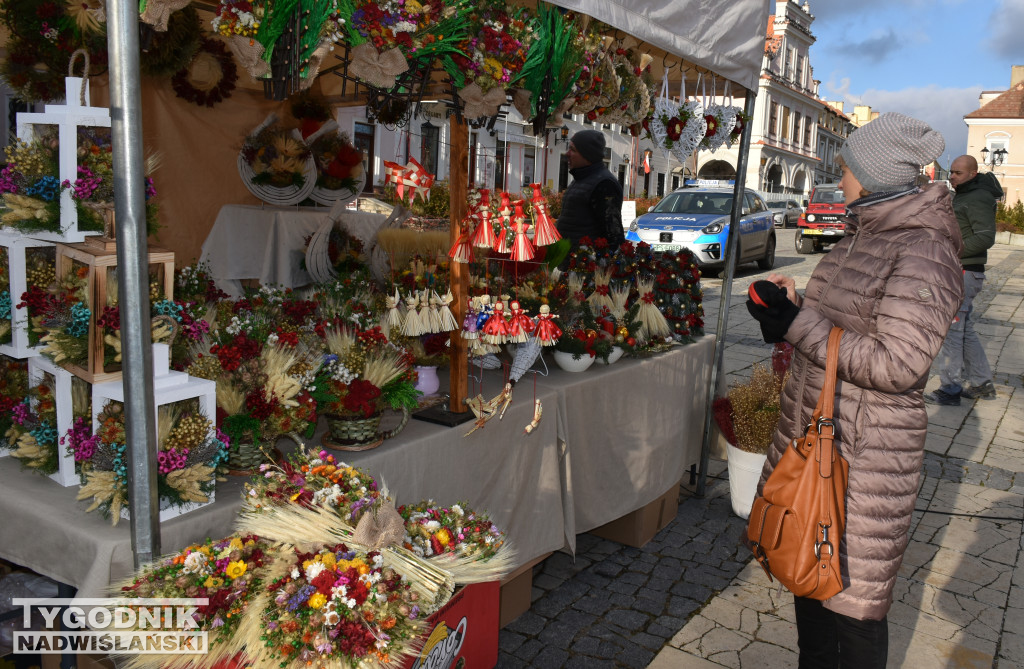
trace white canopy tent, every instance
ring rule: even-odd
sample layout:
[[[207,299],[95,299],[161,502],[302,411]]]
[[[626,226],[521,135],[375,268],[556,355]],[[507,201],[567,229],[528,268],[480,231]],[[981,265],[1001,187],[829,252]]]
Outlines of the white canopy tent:
[[[123,309],[125,406],[130,459],[129,486],[132,512],[130,522],[136,567],[160,554],[159,513],[156,488],[149,483],[156,477],[156,458],[148,444],[155,443],[155,422],[152,381],[150,377],[151,360],[146,266],[145,197],[142,190],[143,156],[138,33],[138,3],[127,0],[108,0],[108,44],[110,63],[112,133],[114,141],[115,208],[119,254],[118,269],[123,304],[138,304],[138,309]],[[771,0],[733,0],[727,3],[713,0],[648,0],[643,6],[623,0],[555,0],[553,4],[593,17],[657,49],[746,88],[746,112],[750,114],[760,72]],[[707,462],[710,406],[720,361],[736,245],[735,225],[727,246],[727,265],[716,343],[716,362],[712,370],[698,493],[702,491]],[[742,139],[737,173],[743,175],[749,143],[749,126]],[[733,220],[738,219],[740,198],[735,198]],[[743,189],[742,176],[737,182],[737,193]]]

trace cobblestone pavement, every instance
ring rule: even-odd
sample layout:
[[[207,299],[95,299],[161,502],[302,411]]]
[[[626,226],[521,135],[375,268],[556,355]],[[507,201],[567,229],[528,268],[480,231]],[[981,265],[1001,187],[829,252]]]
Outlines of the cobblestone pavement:
[[[1016,475],[1024,469],[1024,326],[1024,249],[999,244],[990,251],[986,286],[975,302],[979,330],[993,368],[998,399],[973,402],[965,398],[961,407],[928,407],[930,421],[922,485],[909,546],[894,593],[895,601],[889,615],[890,639],[889,667],[991,667],[1002,669],[1024,666],[1024,569],[1021,565],[1024,478]],[[586,534],[578,536],[576,556],[557,552],[534,568],[533,603],[529,611],[505,627],[499,635],[499,667],[635,667],[701,669],[721,667],[797,667],[791,594],[773,587],[737,541],[746,523],[731,512],[725,462],[712,458],[705,497],[699,499],[686,479],[681,487],[677,517],[640,550]],[[767,360],[770,351],[743,305],[747,286],[764,275],[749,266],[740,269],[733,285],[723,366],[724,383],[748,377],[752,363]],[[777,271],[795,276],[801,288],[822,255],[798,256],[792,253],[792,232],[780,230]],[[704,283],[707,332],[715,329],[722,281],[710,280]],[[927,390],[938,386],[934,368]]]

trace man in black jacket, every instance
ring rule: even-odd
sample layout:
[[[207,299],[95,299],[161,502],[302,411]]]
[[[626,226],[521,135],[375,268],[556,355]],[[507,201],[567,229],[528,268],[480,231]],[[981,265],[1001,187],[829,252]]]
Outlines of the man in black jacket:
[[[983,347],[974,328],[973,300],[983,287],[988,249],[994,244],[996,231],[995,218],[996,200],[1004,195],[1002,188],[992,172],[979,173],[976,159],[968,154],[955,159],[951,166],[950,181],[956,192],[953,198],[953,209],[958,221],[963,242],[961,255],[964,283],[964,299],[956,317],[947,334],[937,360],[941,385],[934,391],[923,396],[926,403],[948,406],[959,406],[961,396],[973,399],[995,399],[996,391],[992,382],[992,372]]]
[[[573,248],[577,247],[581,238],[585,237],[606,239],[613,248],[625,241],[621,217],[623,194],[621,186],[604,164],[605,138],[601,132],[594,130],[583,130],[575,134],[570,141],[566,155],[573,181],[563,194],[561,212],[555,224],[562,237],[570,240]]]

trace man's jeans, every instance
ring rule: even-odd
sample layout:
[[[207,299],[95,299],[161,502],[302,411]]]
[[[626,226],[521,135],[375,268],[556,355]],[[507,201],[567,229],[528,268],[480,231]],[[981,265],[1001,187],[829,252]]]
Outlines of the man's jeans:
[[[992,379],[992,372],[977,333],[974,328],[972,316],[974,298],[982,289],[985,276],[983,272],[963,271],[964,298],[955,320],[949,330],[937,359],[939,365],[940,387],[944,392],[955,395],[961,392],[966,381],[974,388]]]

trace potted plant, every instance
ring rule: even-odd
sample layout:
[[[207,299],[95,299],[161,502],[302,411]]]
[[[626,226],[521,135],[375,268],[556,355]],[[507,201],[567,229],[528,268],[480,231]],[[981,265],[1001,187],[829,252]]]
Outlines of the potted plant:
[[[733,512],[743,518],[748,518],[756,491],[757,484],[780,416],[780,400],[784,377],[765,364],[754,363],[749,381],[730,388],[727,396],[718,398],[714,401],[713,411],[717,423],[728,443],[728,468]]]

